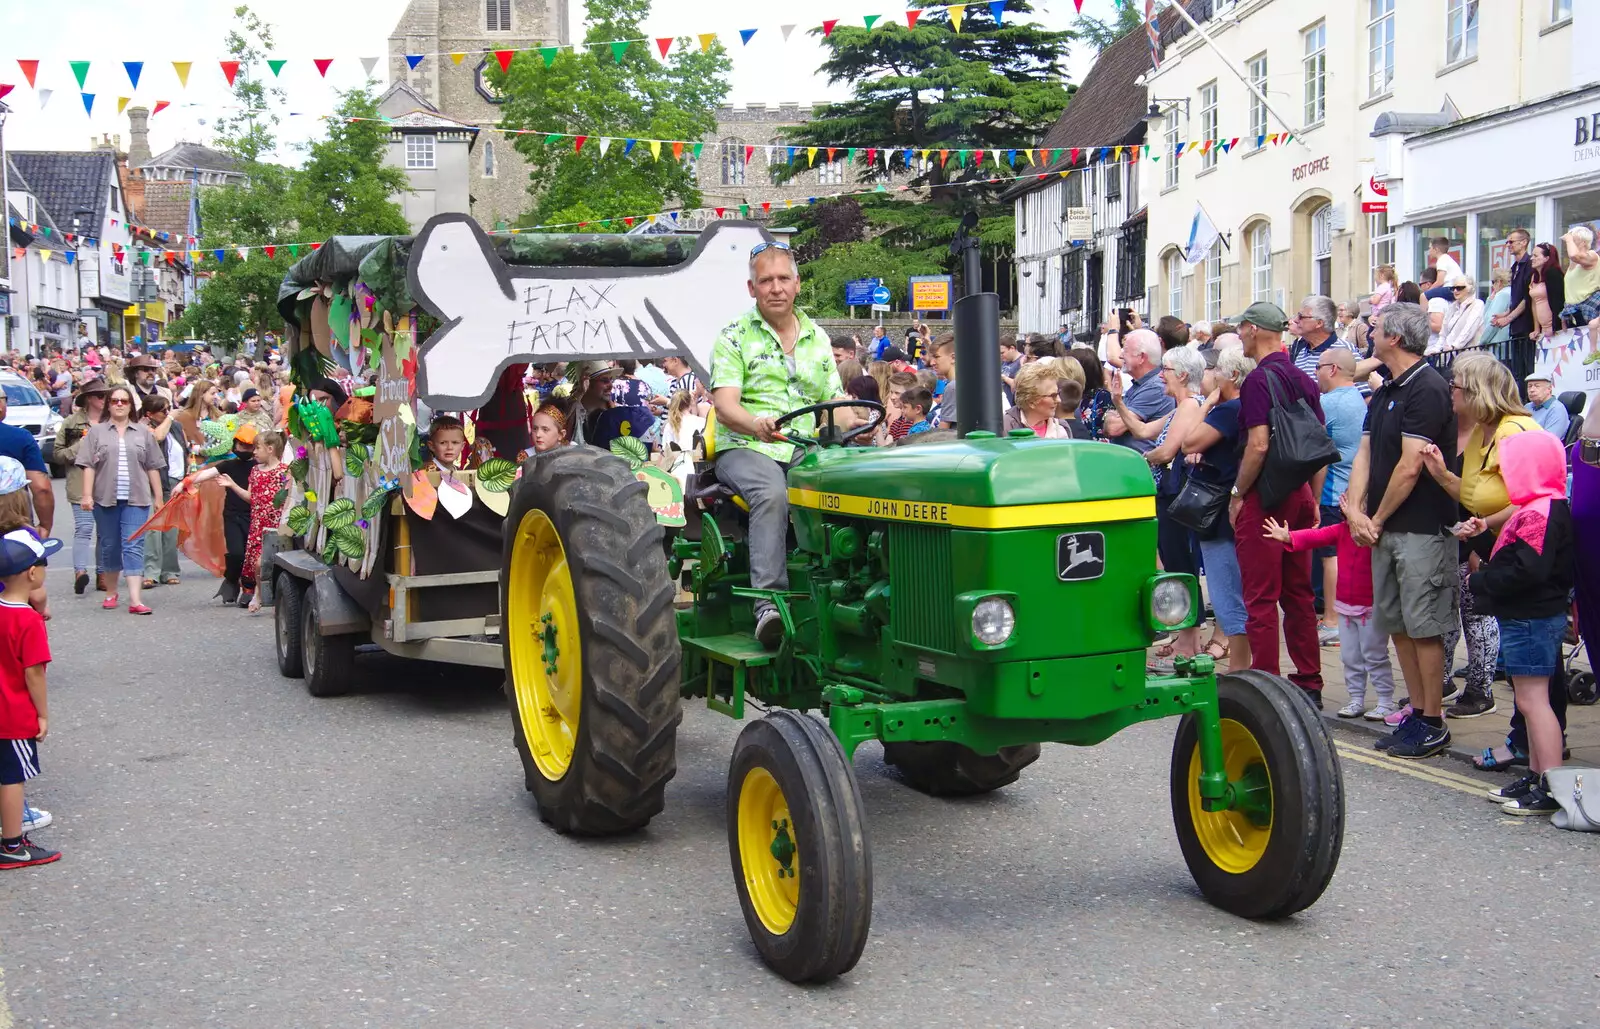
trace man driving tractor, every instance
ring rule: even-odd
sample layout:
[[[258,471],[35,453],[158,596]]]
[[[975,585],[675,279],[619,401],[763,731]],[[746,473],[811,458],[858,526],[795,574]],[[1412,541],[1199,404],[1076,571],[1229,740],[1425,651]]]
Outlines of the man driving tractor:
[[[794,305],[799,284],[798,265],[787,243],[776,241],[758,245],[750,253],[748,287],[756,306],[723,330],[713,349],[711,374],[713,403],[718,424],[715,464],[718,479],[743,497],[749,509],[749,564],[751,588],[780,591],[788,589],[786,535],[790,518],[785,467],[793,459],[795,446],[782,440],[776,421],[786,412],[844,396],[827,334]],[[765,648],[775,649],[782,640],[783,624],[770,600],[755,601],[756,636]],[[795,431],[811,432],[815,418],[808,415],[796,420]]]

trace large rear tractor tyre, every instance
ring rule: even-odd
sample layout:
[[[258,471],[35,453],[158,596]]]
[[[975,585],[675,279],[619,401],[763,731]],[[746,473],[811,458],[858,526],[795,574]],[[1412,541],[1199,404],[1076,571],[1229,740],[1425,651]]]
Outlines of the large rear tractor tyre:
[[[321,631],[321,614],[315,587],[307,587],[301,596],[301,646],[303,673],[307,692],[314,697],[323,698],[343,695],[350,689],[354,675],[354,664],[357,636],[351,634],[323,635]]]
[[[884,744],[884,761],[899,770],[900,778],[914,789],[933,796],[950,797],[970,796],[989,792],[1014,783],[1023,769],[1038,759],[1041,751],[1037,743],[1003,748],[995,755],[982,755],[963,745],[951,742],[901,742]]]
[[[1333,876],[1341,852],[1345,818],[1342,775],[1329,734],[1317,712],[1288,680],[1253,669],[1218,677],[1222,743],[1227,776],[1245,800],[1233,809],[1211,812],[1203,809],[1198,787],[1200,768],[1196,716],[1186,715],[1178,728],[1171,764],[1171,802],[1180,848],[1198,886],[1208,901],[1234,914],[1251,919],[1278,919],[1307,908],[1320,897]]]
[[[732,869],[747,928],[762,960],[791,983],[824,982],[852,969],[862,954],[870,928],[872,893],[871,863],[860,792],[851,766],[833,733],[815,719],[792,711],[778,710],[745,726],[736,743],[730,767],[727,794],[727,822]]]
[[[646,501],[646,488],[619,457],[592,448],[572,447],[548,452],[526,463],[509,504],[500,581],[503,649],[515,744],[542,819],[562,833],[600,836],[636,831],[663,809],[665,786],[675,773],[675,736],[682,714],[677,686],[681,659],[673,605],[674,591],[661,550],[661,531]]]
[[[304,593],[303,585],[295,576],[279,571],[275,588],[276,600],[274,607],[275,651],[280,674],[288,678],[301,678],[304,674],[301,629],[301,610]]]

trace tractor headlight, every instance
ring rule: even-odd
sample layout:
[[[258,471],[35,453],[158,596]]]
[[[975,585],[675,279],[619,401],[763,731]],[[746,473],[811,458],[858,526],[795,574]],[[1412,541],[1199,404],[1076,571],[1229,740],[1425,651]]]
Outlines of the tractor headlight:
[[[1151,593],[1150,609],[1152,620],[1159,625],[1166,627],[1177,627],[1189,620],[1192,609],[1192,596],[1187,584],[1183,579],[1163,579],[1155,585]]]
[[[974,637],[985,646],[999,646],[1010,638],[1015,628],[1015,614],[1010,604],[1004,598],[990,597],[977,603],[973,610],[971,622]]]

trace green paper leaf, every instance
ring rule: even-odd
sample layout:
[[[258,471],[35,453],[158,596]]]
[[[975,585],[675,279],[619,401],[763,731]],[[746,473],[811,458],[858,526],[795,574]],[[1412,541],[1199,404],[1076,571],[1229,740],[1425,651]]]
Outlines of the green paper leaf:
[[[392,490],[386,489],[374,491],[368,495],[361,508],[361,516],[369,521],[377,519],[385,508]]]
[[[351,298],[343,293],[338,293],[330,300],[328,318],[330,331],[333,337],[343,348],[348,349],[350,345],[350,320],[353,307]]]
[[[321,555],[321,559],[324,564],[330,565],[334,564],[339,555],[338,545],[331,533],[327,540]]]
[[[289,467],[289,471],[292,478],[299,484],[304,485],[309,469],[309,460],[306,458],[298,458],[290,462]]]
[[[648,450],[638,438],[630,436],[614,438],[610,445],[611,452],[627,461],[632,469],[636,470],[645,464],[648,458]]]
[[[499,493],[509,491],[515,480],[517,468],[516,464],[510,460],[496,457],[484,461],[476,471],[477,482],[487,491]]]
[[[272,499],[272,505],[276,508],[281,508],[287,499],[288,493],[287,487],[276,492]]]
[[[330,531],[329,538],[342,556],[358,562],[364,557],[366,550],[366,540],[360,529],[353,525]]]
[[[354,443],[345,448],[345,467],[347,475],[353,478],[360,477],[363,472],[370,453],[369,449],[364,444]]]
[[[357,512],[354,502],[347,498],[340,498],[328,504],[324,510],[322,518],[324,524],[331,532],[354,525],[357,516]]]
[[[290,510],[287,520],[287,524],[291,533],[296,536],[304,536],[312,523],[312,513],[307,505],[303,503]]]

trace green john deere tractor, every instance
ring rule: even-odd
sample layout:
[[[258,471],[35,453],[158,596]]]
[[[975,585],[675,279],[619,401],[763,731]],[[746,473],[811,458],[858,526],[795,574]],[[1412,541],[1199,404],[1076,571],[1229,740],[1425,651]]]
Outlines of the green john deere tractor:
[[[541,816],[562,832],[601,835],[638,829],[662,808],[685,697],[739,719],[749,696],[769,712],[741,731],[731,761],[725,810],[733,876],[749,931],[763,960],[791,982],[825,981],[855,966],[870,929],[873,865],[852,758],[860,744],[875,740],[909,786],[943,797],[981,793],[1013,783],[1048,742],[1093,746],[1135,722],[1179,718],[1170,766],[1171,804],[1181,852],[1205,897],[1244,918],[1280,918],[1313,904],[1332,878],[1341,848],[1344,816],[1340,766],[1319,715],[1286,679],[1253,671],[1217,676],[1208,657],[1180,660],[1170,676],[1146,672],[1146,650],[1157,635],[1193,625],[1203,610],[1196,579],[1157,571],[1153,480],[1142,456],[1123,446],[970,433],[958,440],[884,449],[845,447],[851,433],[833,432],[831,408],[855,401],[818,405],[830,424],[813,439],[785,430],[804,450],[788,473],[792,536],[788,592],[766,593],[749,588],[741,501],[716,485],[708,464],[697,470],[689,532],[664,542],[639,484],[619,458],[583,447],[547,453],[526,465],[506,520],[501,626],[517,745]],[[765,596],[778,606],[787,634],[772,653],[754,639],[753,600]],[[675,578],[694,595],[692,605],[674,610]]]

